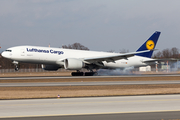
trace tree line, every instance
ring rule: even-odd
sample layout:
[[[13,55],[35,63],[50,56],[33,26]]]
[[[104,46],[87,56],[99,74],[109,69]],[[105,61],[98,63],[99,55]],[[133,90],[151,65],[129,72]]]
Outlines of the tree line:
[[[89,48],[88,48],[83,45],[79,43],[73,43],[75,44],[63,45],[62,48],[67,49],[71,49],[84,50],[89,50]]]
[[[170,49],[168,48],[164,49],[161,51],[155,52],[153,56],[154,59],[158,59],[167,58],[174,58],[179,59],[180,57],[179,53],[179,49],[175,47],[174,47]]]

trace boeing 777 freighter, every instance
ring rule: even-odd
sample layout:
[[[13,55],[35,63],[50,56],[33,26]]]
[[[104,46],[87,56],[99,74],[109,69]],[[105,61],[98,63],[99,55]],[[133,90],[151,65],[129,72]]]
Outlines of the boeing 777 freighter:
[[[152,59],[151,58],[152,54],[157,42],[160,35],[160,32],[156,31],[136,52],[132,52],[123,54],[118,53],[100,52],[95,51],[75,50],[71,49],[55,48],[46,47],[32,46],[18,46],[9,48],[2,53],[2,56],[8,59],[12,60],[15,65],[15,70],[18,70],[18,63],[21,62],[31,63],[42,64],[42,68],[45,70],[57,70],[60,68],[64,68],[67,70],[75,70],[78,72],[72,72],[72,76],[83,76],[83,75],[87,76],[92,75],[94,74],[93,70],[102,69],[118,69],[116,68],[122,69],[133,66],[135,67],[146,66],[150,64],[155,64],[156,60]],[[79,71],[83,68],[84,68],[91,71],[84,73]]]

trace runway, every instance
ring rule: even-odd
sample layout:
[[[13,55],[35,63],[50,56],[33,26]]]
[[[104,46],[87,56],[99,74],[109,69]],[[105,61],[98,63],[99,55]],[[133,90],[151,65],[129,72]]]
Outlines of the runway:
[[[132,96],[110,97],[101,97],[71,98],[49,99],[37,99],[15,100],[0,100],[0,118],[9,120],[18,119],[28,120],[33,118],[35,120],[50,120],[48,119],[57,120],[61,119],[68,120],[78,120],[82,119],[91,120],[97,120],[101,119],[105,120],[114,119],[139,120],[160,119],[180,119],[180,95],[150,95],[148,96]],[[2,78],[1,76],[0,81],[5,80],[3,81],[10,80],[15,83],[1,83],[0,87],[25,87],[48,86],[81,86],[114,85],[146,85],[157,84],[155,85],[162,84],[180,84],[180,80],[158,80],[158,77],[157,80],[149,81],[95,81],[89,82],[91,81],[85,81],[73,82],[28,82],[21,82],[17,83],[13,80],[22,80],[27,81],[25,80],[40,79],[63,79],[70,78],[74,79],[79,78],[104,78],[108,77],[112,78],[119,77],[140,77],[142,76],[137,75],[133,76],[102,76],[80,77],[56,77],[52,76],[48,77],[16,77],[12,78],[10,77]],[[151,77],[159,76],[160,77],[164,75],[143,75],[142,77]],[[166,76],[180,76],[178,75],[165,75]]]
[[[167,81],[160,81],[156,80],[158,81],[114,81],[108,82],[110,81],[94,82],[82,82],[84,81],[80,82],[45,82],[37,83],[39,82],[33,83],[2,83],[1,82],[0,87],[29,87],[46,86],[97,86],[101,85],[99,86],[110,85],[143,85],[160,84],[180,84],[180,80],[174,80],[176,81],[171,80]]]
[[[172,77],[176,77],[180,76],[180,74],[153,74],[147,75],[143,74],[145,75],[141,74],[143,75],[135,74],[131,74],[133,75],[128,75],[112,76],[40,76],[36,77],[30,76],[22,77],[24,76],[20,77],[0,77],[0,80],[16,80],[31,79],[67,79],[71,78],[69,79],[80,78],[112,78],[123,77],[127,78],[125,77],[162,77],[167,76],[167,77],[171,76]]]
[[[162,84],[180,84],[180,80],[179,75],[133,75],[129,76],[91,76],[87,77],[83,76],[79,77],[66,77],[58,76],[60,77],[54,76],[50,76],[44,77],[46,76],[36,77],[2,77],[0,78],[0,82],[3,81],[0,85],[0,87],[28,87],[47,86],[95,86],[114,85],[143,85]],[[164,80],[167,77],[178,77],[179,79],[173,80],[171,80],[171,78]],[[120,78],[124,80],[118,81],[113,81],[113,78],[118,79]],[[133,79],[137,78],[136,81],[126,80],[126,78],[134,78],[131,80],[135,80]],[[147,78],[151,78],[156,77],[155,80],[146,80]],[[53,82],[52,83],[53,79],[58,79],[58,82],[55,81]],[[6,80],[11,80],[11,82],[7,82],[6,84]],[[108,81],[103,79],[107,79],[105,78],[109,78]],[[20,82],[16,80],[18,80],[23,80]],[[33,82],[33,80],[36,80],[36,82]],[[88,79],[90,81],[85,81]],[[163,77],[164,77],[164,79],[160,78]],[[50,81],[45,81],[45,80],[49,80]],[[91,81],[91,80],[95,80],[96,81]],[[28,82],[25,80],[29,80]],[[141,80],[138,79],[142,78],[141,79]],[[62,80],[64,81],[61,81]]]
[[[42,119],[46,118],[50,119],[63,118],[75,119],[84,118],[89,118],[98,119],[103,117],[107,120],[107,118],[114,118],[118,117],[118,119],[122,117],[125,119],[136,119],[141,116],[141,119],[145,117],[148,118],[157,118],[161,117],[162,120],[167,118],[172,119],[180,119],[178,118],[180,111],[180,95],[151,95],[149,96],[133,96],[111,97],[100,97],[80,98],[46,99],[40,99],[18,100],[0,100],[0,118],[17,118],[30,119],[33,117],[40,119],[42,116]],[[137,118],[133,118],[135,115]]]

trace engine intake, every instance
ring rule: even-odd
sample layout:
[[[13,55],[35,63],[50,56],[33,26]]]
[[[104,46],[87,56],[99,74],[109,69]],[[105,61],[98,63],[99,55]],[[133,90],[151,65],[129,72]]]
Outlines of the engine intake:
[[[85,63],[81,60],[73,58],[67,58],[69,59],[65,59],[64,64],[64,68],[67,70],[78,70],[82,69],[85,65]]]

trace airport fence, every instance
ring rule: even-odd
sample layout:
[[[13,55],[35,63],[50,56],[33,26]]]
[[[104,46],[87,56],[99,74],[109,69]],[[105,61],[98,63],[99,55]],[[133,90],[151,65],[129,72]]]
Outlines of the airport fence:
[[[17,71],[14,70],[16,69],[0,69],[0,73],[16,73],[14,72],[18,73],[22,73],[33,72],[50,72],[45,70],[42,69],[42,68],[39,68],[35,69],[20,69]],[[61,69],[60,69],[56,72],[60,71],[59,72],[65,71],[67,70]]]

